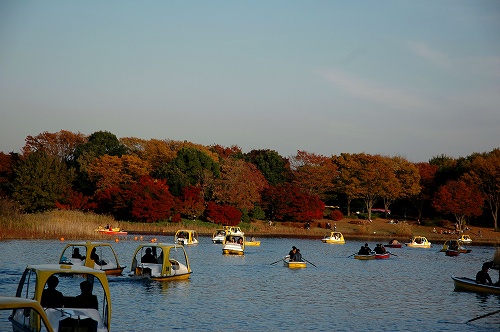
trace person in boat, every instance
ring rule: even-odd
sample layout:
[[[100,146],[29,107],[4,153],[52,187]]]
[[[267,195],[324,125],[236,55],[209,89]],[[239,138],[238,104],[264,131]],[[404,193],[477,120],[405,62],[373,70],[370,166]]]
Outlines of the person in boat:
[[[376,244],[376,246],[374,250],[375,253],[378,254],[383,254],[383,250],[382,249],[381,244]]]
[[[288,256],[289,256],[289,260],[292,261],[293,261],[297,250],[298,249],[294,246],[292,246],[292,248],[289,253]]]
[[[358,251],[358,255],[365,255],[365,253],[366,251],[364,246],[361,246],[360,250]]]
[[[78,259],[83,260],[85,259],[85,256],[82,256],[80,253],[79,248],[74,248],[72,255],[73,260],[74,259]]]
[[[86,280],[82,282],[81,281],[80,286],[81,294],[76,296],[76,302],[75,300],[76,305],[80,308],[90,308],[98,310],[98,301],[97,296],[92,294],[92,284],[88,281]]]
[[[399,244],[399,243],[396,239],[392,239],[389,243],[390,244]]]
[[[294,258],[293,260],[298,262],[302,262],[303,261],[302,256],[300,252],[300,249],[296,249],[296,254],[295,252]]]
[[[243,245],[243,238],[239,238],[238,243],[238,244]]]
[[[382,244],[380,244],[382,254],[386,254],[387,252],[387,251],[384,245]]]
[[[483,284],[491,285],[492,283],[491,277],[489,276],[488,271],[492,264],[489,262],[487,262],[483,264],[482,268],[476,275],[476,283]]]
[[[96,247],[94,247],[91,252],[90,259],[92,260],[98,265],[103,266],[101,265],[106,265],[106,262],[100,259],[99,255],[96,252]]]
[[[156,260],[153,254],[152,253],[152,249],[147,247],[145,255],[144,254],[141,258],[141,263],[156,263]]]
[[[60,281],[54,274],[47,279],[47,288],[43,290],[42,294],[41,303],[41,307],[60,308],[63,306],[63,300],[64,298],[62,293],[55,289]]]

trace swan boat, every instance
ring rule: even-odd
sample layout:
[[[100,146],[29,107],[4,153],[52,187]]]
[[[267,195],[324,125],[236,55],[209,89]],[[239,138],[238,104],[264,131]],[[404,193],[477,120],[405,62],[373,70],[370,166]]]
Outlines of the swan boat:
[[[178,230],[175,235],[174,238],[174,242],[177,243],[184,245],[195,245],[199,243],[198,239],[198,235],[196,231],[192,230]]]
[[[86,266],[98,270],[102,270],[108,275],[121,275],[126,266],[122,266],[119,264],[117,256],[114,250],[110,244],[101,242],[92,242],[88,241],[86,242],[76,242],[67,244],[61,254],[59,261],[60,264],[66,264],[80,266]]]
[[[63,331],[86,331],[109,332],[111,320],[111,297],[107,277],[105,272],[82,266],[59,264],[45,264],[41,265],[28,265],[20,279],[15,297],[32,299],[40,303],[54,332]],[[95,298],[96,306],[84,305],[79,296],[81,287],[84,283],[92,289],[92,298]],[[18,309],[13,312],[12,319],[13,325],[26,324],[25,310]],[[50,294],[44,295],[44,287],[49,283],[55,282],[58,291],[62,293],[59,299]],[[35,316],[32,321],[35,326],[41,326],[41,316]]]
[[[460,253],[470,253],[472,250],[466,247],[464,242],[460,240],[446,240],[443,245],[442,250],[441,248],[440,252],[455,251],[459,252]]]
[[[129,276],[133,277],[148,278],[159,281],[178,280],[188,279],[192,272],[189,263],[188,257],[183,245],[178,244],[156,243],[142,244],[138,246],[133,256],[130,273]],[[150,252],[150,259],[146,259],[145,255]]]
[[[420,236],[414,236],[411,241],[410,243],[406,243],[406,246],[413,248],[430,248],[431,246],[431,242],[428,241],[426,237]]]
[[[213,232],[212,241],[214,243],[224,243],[225,239],[226,231],[223,229],[216,229],[214,233]]]
[[[336,231],[332,231],[328,236],[328,234],[321,240],[323,243],[338,244],[345,244],[345,240],[341,232]]]
[[[245,239],[243,235],[239,235],[229,234],[226,236],[224,245],[222,249],[222,253],[224,254],[231,255],[244,255],[245,243]]]

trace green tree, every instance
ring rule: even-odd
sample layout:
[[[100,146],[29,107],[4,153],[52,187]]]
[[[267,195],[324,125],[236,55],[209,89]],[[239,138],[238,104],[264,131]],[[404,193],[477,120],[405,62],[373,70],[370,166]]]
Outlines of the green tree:
[[[245,155],[246,160],[256,165],[258,170],[262,173],[270,185],[275,186],[279,184],[283,184],[287,179],[290,169],[288,160],[279,155],[276,151],[268,150],[253,150]]]
[[[22,209],[27,212],[38,212],[54,208],[56,201],[61,200],[64,194],[70,190],[73,176],[64,163],[59,160],[56,156],[50,156],[43,150],[28,154],[25,158],[17,164],[14,171],[15,175],[14,189],[13,198],[18,201]]]

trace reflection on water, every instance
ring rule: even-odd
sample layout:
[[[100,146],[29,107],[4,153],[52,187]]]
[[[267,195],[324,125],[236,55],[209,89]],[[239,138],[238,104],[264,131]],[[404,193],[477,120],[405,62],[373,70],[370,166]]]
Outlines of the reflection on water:
[[[346,239],[346,245],[329,245],[317,240],[293,239],[262,239],[261,247],[247,247],[245,256],[222,255],[222,247],[212,243],[210,238],[201,236],[199,245],[186,248],[193,271],[191,279],[183,281],[160,282],[128,277],[129,267],[121,277],[109,277],[113,314],[111,328],[116,331],[206,330],[211,331],[234,330],[286,331],[303,330],[319,331],[422,330],[436,331],[477,330],[491,330],[491,322],[498,330],[500,318],[496,315],[465,325],[454,324],[498,310],[500,297],[496,296],[454,291],[451,275],[474,277],[484,261],[491,260],[495,249],[491,247],[472,247],[472,253],[450,258],[439,252],[440,246],[436,245],[430,249],[389,249],[397,255],[388,260],[360,261],[350,257],[363,243]],[[0,267],[0,295],[14,295],[20,277],[26,265],[56,262],[65,244],[57,241],[0,241],[1,262]],[[318,267],[294,270],[283,267],[281,263],[271,264],[287,254],[293,244],[299,247],[304,257]],[[121,264],[129,266],[138,243],[131,240],[112,243]],[[1,316],[0,331],[10,330]],[[158,241],[172,242],[171,237],[158,237]],[[491,274],[494,281],[499,277],[493,269]]]

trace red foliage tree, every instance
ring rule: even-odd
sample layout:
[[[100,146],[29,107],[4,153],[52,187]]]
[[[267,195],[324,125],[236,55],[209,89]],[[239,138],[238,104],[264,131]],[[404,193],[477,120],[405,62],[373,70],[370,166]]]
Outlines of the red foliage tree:
[[[339,221],[343,219],[344,218],[343,213],[339,210],[334,210],[330,212],[329,218],[335,221]]]
[[[242,216],[242,212],[234,207],[227,205],[219,205],[213,202],[209,202],[205,211],[207,218],[212,220],[218,224],[229,226],[235,226],[239,224]]]
[[[171,211],[175,204],[174,198],[169,191],[165,180],[154,179],[149,176],[143,176],[138,183],[132,184],[127,194],[130,200],[131,206],[131,214],[134,219],[138,221],[149,222],[153,222],[166,219],[170,217]]]
[[[177,210],[185,216],[190,217],[196,218],[196,216],[202,215],[205,208],[204,204],[204,200],[201,189],[202,188],[190,186],[182,189],[182,195],[179,199],[179,204],[178,202]]]
[[[484,197],[475,185],[469,184],[462,180],[451,180],[439,188],[433,200],[433,205],[436,210],[442,212],[454,214],[460,230],[462,229],[467,217],[482,215],[482,208],[484,201]]]
[[[302,192],[296,187],[289,184],[272,186],[264,190],[263,196],[266,209],[272,220],[288,220],[301,222],[308,221],[315,219],[321,219],[323,215],[323,211],[325,207],[324,203],[315,195],[310,195]]]
[[[70,190],[67,194],[63,195],[63,199],[57,202],[56,203],[56,208],[60,209],[71,210],[79,210],[84,211],[93,210],[97,208],[97,204],[91,201],[91,197],[87,196],[82,193],[74,191],[75,190]]]

